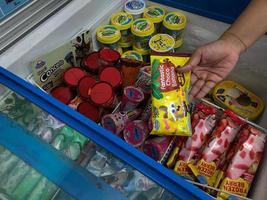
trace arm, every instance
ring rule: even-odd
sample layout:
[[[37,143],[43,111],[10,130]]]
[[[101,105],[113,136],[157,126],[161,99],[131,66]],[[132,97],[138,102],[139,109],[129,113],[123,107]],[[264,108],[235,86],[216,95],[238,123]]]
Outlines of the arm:
[[[183,71],[192,70],[191,82],[192,88],[190,95],[190,99],[204,97],[215,85],[218,82],[225,78],[234,68],[239,58],[240,54],[253,44],[257,39],[267,31],[267,0],[252,0],[251,2],[245,10],[231,26],[228,30],[226,30],[218,40],[198,48],[193,54],[189,62],[182,70]]]
[[[267,32],[267,1],[265,0],[253,0],[248,6],[245,10],[232,25],[221,37],[221,39],[230,40],[238,47],[240,52],[242,52],[246,50],[246,48],[250,47],[256,40],[266,32]]]

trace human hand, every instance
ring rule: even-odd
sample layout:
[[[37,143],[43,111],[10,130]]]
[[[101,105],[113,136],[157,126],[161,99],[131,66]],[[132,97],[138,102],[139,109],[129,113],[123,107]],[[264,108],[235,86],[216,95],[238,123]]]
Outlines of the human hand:
[[[191,84],[192,88],[190,92],[190,100],[197,98],[199,99],[204,97],[215,85],[215,84],[223,79],[232,71],[236,64],[239,58],[239,56],[246,48],[238,39],[235,35],[225,33],[221,38],[213,42],[203,46],[197,49],[192,55],[188,63],[184,67],[179,70],[180,72],[191,71]]]

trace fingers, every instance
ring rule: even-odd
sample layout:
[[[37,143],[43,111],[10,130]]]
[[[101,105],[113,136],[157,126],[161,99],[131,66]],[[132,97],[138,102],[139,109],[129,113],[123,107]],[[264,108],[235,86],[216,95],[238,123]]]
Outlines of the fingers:
[[[190,92],[190,96],[189,98],[191,102],[200,91],[204,85],[205,83],[205,81],[201,79],[199,79],[195,82],[196,83],[192,85],[192,88]]]
[[[208,82],[207,80],[199,92],[196,96],[196,98],[200,99],[204,97],[215,85],[216,83],[214,81],[210,80]]]
[[[201,48],[198,48],[192,55],[190,59],[186,65],[182,68],[179,69],[183,69],[183,68],[192,70],[192,68],[193,68],[199,64],[201,60],[201,55],[202,53]]]

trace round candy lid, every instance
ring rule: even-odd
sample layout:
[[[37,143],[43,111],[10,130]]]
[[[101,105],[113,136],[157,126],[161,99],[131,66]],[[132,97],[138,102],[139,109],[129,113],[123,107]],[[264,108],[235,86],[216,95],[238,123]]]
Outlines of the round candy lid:
[[[173,37],[167,34],[156,34],[151,38],[149,42],[149,47],[150,45],[151,50],[162,53],[164,52],[168,52],[174,49],[175,43],[175,41]]]
[[[152,35],[154,32],[154,23],[151,21],[147,19],[143,18],[138,18],[140,19],[136,19],[133,23],[131,27],[131,30],[132,34],[137,35],[135,36],[143,37]]]
[[[79,81],[78,86],[78,92],[81,97],[88,99],[89,97],[89,91],[91,88],[96,82],[95,78],[89,75],[88,75],[84,77]]]
[[[136,51],[129,51],[125,52],[122,56],[122,58],[135,59],[133,60],[143,61],[142,55],[138,52]]]
[[[133,145],[134,146],[139,146],[145,141],[146,135],[146,128],[143,122],[144,121],[138,120],[134,120],[136,121],[131,121],[127,123],[124,129],[123,134],[125,141]]]
[[[165,13],[164,9],[158,6],[151,6],[146,9],[145,8],[144,14],[144,18],[146,18],[150,20],[154,23],[159,23],[163,21],[165,14]]]
[[[120,58],[120,53],[117,51],[113,49],[107,48],[102,48],[99,52],[99,57],[104,60],[110,62],[117,62]]]
[[[59,86],[52,89],[51,94],[52,96],[60,101],[65,104],[69,104],[72,99],[73,99],[73,95],[70,88],[62,86]]]
[[[180,39],[176,40],[174,48],[176,49],[177,48],[181,47],[183,45],[183,41],[184,41],[182,37]]]
[[[96,34],[97,38],[98,41],[104,44],[111,44],[115,43],[119,41],[121,37],[121,33],[116,26],[112,25],[105,25],[97,28]]]
[[[99,82],[93,85],[90,91],[90,97],[91,101],[98,105],[102,105],[109,102],[114,96],[113,88],[109,83],[105,82],[101,81],[103,82]]]
[[[173,30],[179,30],[185,28],[186,24],[186,17],[183,13],[177,12],[171,12],[167,14],[166,14],[163,21],[163,25],[167,28]]]
[[[126,30],[130,28],[133,21],[133,19],[132,15],[129,14],[124,12],[117,12],[119,13],[114,13],[111,17],[111,24],[115,26],[120,30]]]
[[[142,55],[148,55],[150,53],[149,49],[145,50],[147,49],[141,49],[137,47],[134,45],[133,46],[133,50],[141,54]]]
[[[66,84],[70,86],[75,87],[77,86],[80,79],[86,75],[86,74],[81,68],[75,67],[73,67],[64,72],[63,78]]]
[[[116,68],[114,67],[107,67],[105,68],[100,72],[99,79],[102,81],[108,82],[109,83],[115,88],[119,86],[121,84],[122,80],[121,72]]]
[[[100,113],[97,107],[93,105],[88,102],[84,102],[80,104],[79,105],[77,109],[78,113],[79,112],[90,119],[96,122],[99,120],[100,114]]]
[[[144,97],[144,95],[142,91],[140,89],[133,86],[127,86],[129,87],[125,87],[124,90],[124,95],[133,102],[138,102],[138,103],[142,101],[143,101]]]
[[[125,12],[129,13],[130,14],[137,15],[143,13],[146,6],[144,0],[127,0],[125,3],[124,8]]]
[[[84,60],[84,65],[90,69],[91,70],[95,70],[99,69],[99,53],[97,52],[93,52],[89,54]]]

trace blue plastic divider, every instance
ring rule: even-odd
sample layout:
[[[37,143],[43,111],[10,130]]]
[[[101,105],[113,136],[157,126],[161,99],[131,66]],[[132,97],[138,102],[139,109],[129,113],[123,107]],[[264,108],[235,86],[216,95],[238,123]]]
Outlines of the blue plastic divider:
[[[49,145],[43,142],[38,138],[30,134],[24,129],[6,117],[0,114],[0,144],[9,150],[28,164],[68,193],[77,200],[87,200],[92,198],[89,197],[95,197],[92,199],[104,200],[125,200],[127,199],[123,194],[112,188],[103,181],[82,168],[79,165],[63,156],[63,154],[50,147]]]
[[[201,190],[177,175],[172,171],[166,168],[116,136],[82,115],[52,97],[34,86],[1,67],[0,68],[0,83],[6,86],[35,104],[61,121],[75,129],[101,146],[112,153],[118,158],[124,161],[166,189],[177,196],[178,198],[188,200],[207,200],[212,199],[211,197]]]
[[[228,23],[232,23],[246,7],[250,1],[251,0],[197,0],[152,0],[152,1],[170,6],[176,8],[184,10],[193,13],[198,14],[203,16],[221,21]]]

